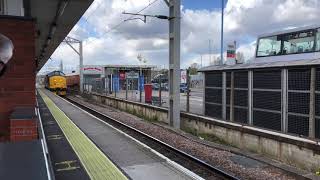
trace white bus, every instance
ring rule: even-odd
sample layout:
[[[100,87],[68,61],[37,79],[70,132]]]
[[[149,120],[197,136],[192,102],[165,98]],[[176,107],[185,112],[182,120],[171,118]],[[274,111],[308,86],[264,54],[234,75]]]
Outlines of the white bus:
[[[315,26],[311,26],[299,28],[292,29],[284,31],[267,34],[262,35],[258,37],[257,44],[256,53],[255,58],[256,56],[256,62],[267,62],[282,61],[303,60],[307,60],[320,59],[320,25]]]

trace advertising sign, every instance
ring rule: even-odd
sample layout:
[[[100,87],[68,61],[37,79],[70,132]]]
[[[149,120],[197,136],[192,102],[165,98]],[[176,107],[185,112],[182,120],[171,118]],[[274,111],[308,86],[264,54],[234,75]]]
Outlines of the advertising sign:
[[[236,47],[234,42],[233,44],[229,44],[228,46],[227,53],[227,65],[231,65],[236,64]]]
[[[181,83],[187,83],[187,71],[186,70],[182,70],[181,73]]]
[[[235,52],[236,52],[234,44],[229,44],[228,47],[227,54],[227,58],[230,59],[235,59],[236,55]]]

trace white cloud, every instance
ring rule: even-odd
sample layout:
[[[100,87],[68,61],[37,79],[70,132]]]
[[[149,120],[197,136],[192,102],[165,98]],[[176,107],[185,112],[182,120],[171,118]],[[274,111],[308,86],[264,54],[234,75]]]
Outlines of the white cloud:
[[[146,24],[138,20],[127,21],[117,28],[111,31],[113,27],[121,22],[130,16],[121,14],[123,11],[130,12],[136,12],[153,1],[147,0],[96,0],[84,15],[85,20],[75,26],[70,35],[80,39],[84,40],[84,60],[85,64],[134,64],[138,63],[136,56],[141,52],[148,60],[148,64],[163,65],[168,63],[168,22],[164,20],[154,19],[148,18]],[[246,58],[248,59],[253,56],[255,46],[252,42],[256,40],[257,35],[273,31],[317,23],[320,16],[320,12],[318,0],[228,0],[225,10],[225,40],[225,44],[235,41],[238,41],[238,50],[244,52]],[[203,54],[203,64],[209,63],[209,53],[208,40],[212,39],[212,53],[218,55],[220,46],[220,26],[221,18],[219,10],[198,10],[186,9],[182,7],[181,36],[181,66],[186,67],[194,62],[200,63],[200,54]],[[63,45],[53,54],[53,59],[63,59],[65,66],[70,67],[77,65],[78,57],[68,46]],[[168,9],[163,1],[158,1],[143,12],[147,14],[155,14],[168,15]]]

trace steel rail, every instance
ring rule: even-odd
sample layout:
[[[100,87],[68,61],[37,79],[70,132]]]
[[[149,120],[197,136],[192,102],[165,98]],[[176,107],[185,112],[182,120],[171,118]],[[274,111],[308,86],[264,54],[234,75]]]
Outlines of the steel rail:
[[[215,167],[210,164],[191,155],[172,146],[153,137],[139,130],[111,117],[87,106],[81,103],[75,101],[67,97],[64,97],[66,100],[80,108],[97,117],[104,121],[104,122],[109,123],[108,120],[111,121],[119,126],[119,125],[138,134],[143,136],[156,143],[161,145],[170,150],[192,161],[197,164],[202,166],[210,170],[216,174],[227,179],[233,179],[237,180],[240,178],[235,177],[235,176]]]

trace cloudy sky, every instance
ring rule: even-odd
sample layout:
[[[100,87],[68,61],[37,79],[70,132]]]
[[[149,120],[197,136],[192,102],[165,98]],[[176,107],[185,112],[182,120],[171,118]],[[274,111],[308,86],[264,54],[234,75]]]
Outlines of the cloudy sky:
[[[138,64],[137,55],[140,54],[146,59],[148,64],[168,67],[168,22],[164,20],[148,18],[146,24],[139,20],[132,20],[121,23],[130,16],[121,13],[123,12],[137,12],[145,7],[151,5],[141,13],[159,15],[168,15],[168,9],[163,0],[114,0],[95,0],[88,10],[68,35],[84,41],[84,64],[96,65],[107,64]],[[319,7],[320,0],[225,0],[224,49],[229,42],[237,41],[238,47],[237,51],[244,52],[246,59],[250,59],[253,55],[257,35],[270,32],[296,27],[319,23],[320,11]],[[203,66],[209,65],[210,56],[212,60],[220,51],[221,0],[182,0],[181,39],[181,67],[184,68],[195,62],[200,63],[201,55]],[[46,70],[59,65],[62,60],[66,70],[75,69],[78,64],[78,56],[67,46],[62,43],[42,70]],[[209,40],[211,43],[211,51],[209,47]]]

